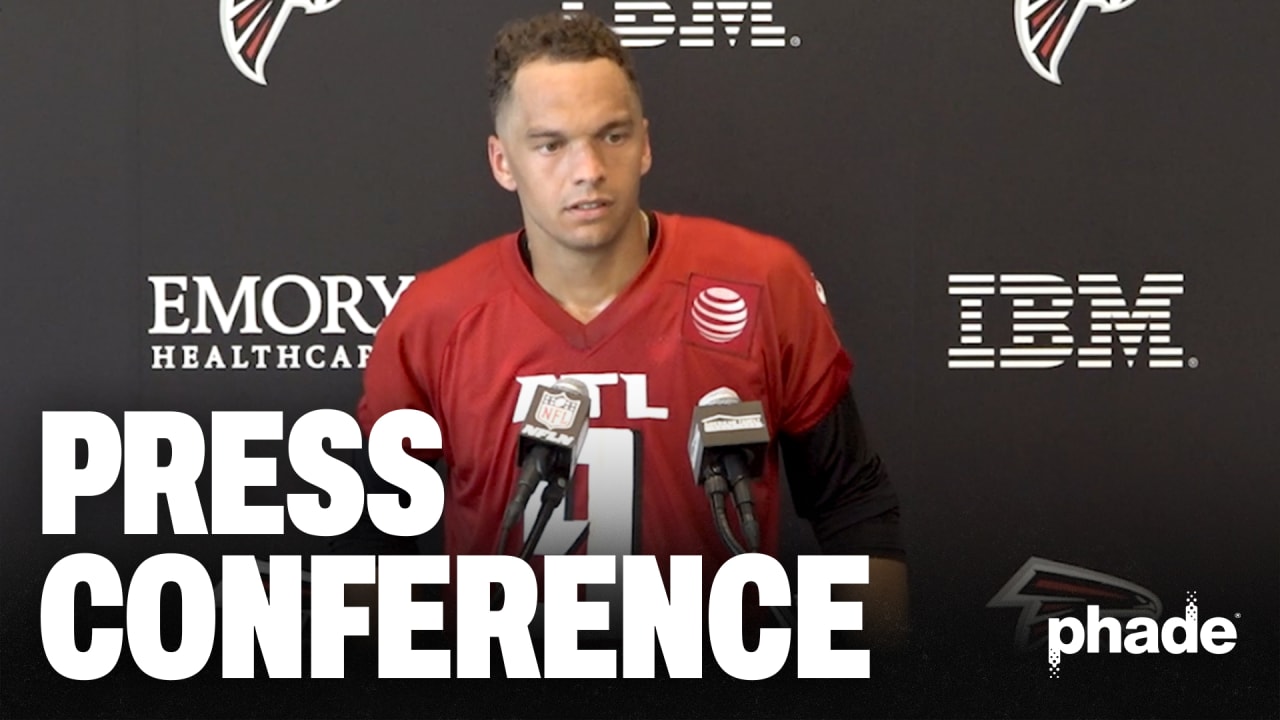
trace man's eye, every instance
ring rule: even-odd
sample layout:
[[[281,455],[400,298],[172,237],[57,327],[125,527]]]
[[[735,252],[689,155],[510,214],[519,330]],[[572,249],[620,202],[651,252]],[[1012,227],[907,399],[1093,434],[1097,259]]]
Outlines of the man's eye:
[[[557,141],[550,141],[541,144],[536,147],[537,151],[544,154],[549,154],[555,152],[561,147],[561,143]]]
[[[620,132],[612,132],[607,134],[605,138],[607,143],[614,144],[619,144],[625,141],[627,137],[626,133]]]

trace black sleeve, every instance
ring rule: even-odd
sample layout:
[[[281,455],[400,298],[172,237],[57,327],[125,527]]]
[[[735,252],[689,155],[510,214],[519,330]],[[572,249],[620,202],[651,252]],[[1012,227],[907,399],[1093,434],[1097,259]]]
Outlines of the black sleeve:
[[[351,530],[346,533],[330,538],[329,546],[332,553],[345,555],[358,554],[419,554],[417,538],[391,535],[382,531],[371,521],[366,503],[361,518]],[[363,448],[352,452],[349,462],[358,473],[363,481],[366,496],[373,494],[395,493],[400,495],[402,507],[406,502],[407,493],[382,479],[372,469],[367,450]]]
[[[811,523],[823,552],[829,554],[863,554],[886,557],[904,557],[905,549],[901,534],[898,498],[879,456],[869,449],[851,389],[847,389],[833,409],[811,430],[798,436],[781,435],[779,442],[788,481],[797,513]]]

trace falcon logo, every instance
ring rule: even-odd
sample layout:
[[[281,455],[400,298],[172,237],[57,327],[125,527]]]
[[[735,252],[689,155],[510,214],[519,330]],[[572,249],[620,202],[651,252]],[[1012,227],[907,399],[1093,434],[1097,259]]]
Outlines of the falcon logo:
[[[296,9],[301,9],[308,15],[324,12],[336,6],[342,0],[220,0],[219,24],[225,47],[232,62],[245,77],[261,85],[266,85],[265,64],[291,12]]]
[[[1135,617],[1158,618],[1162,611],[1161,601],[1151,591],[1126,580],[1084,568],[1032,556],[988,603],[986,607],[1018,607],[1022,609],[1018,625],[1015,642],[1020,649],[1026,650],[1046,643],[1049,635],[1049,620],[1055,618],[1086,618],[1087,606],[1095,606],[1101,616],[1120,618]]]
[[[1020,46],[1026,60],[1037,73],[1050,82],[1062,85],[1058,70],[1060,62],[1088,8],[1095,7],[1104,13],[1116,12],[1133,4],[1136,0],[1014,0],[1014,21]]]

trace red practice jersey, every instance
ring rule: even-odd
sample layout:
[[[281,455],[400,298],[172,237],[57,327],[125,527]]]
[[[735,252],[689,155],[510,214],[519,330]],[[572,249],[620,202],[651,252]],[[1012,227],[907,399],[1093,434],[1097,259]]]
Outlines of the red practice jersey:
[[[656,238],[645,267],[602,313],[585,325],[568,314],[537,284],[522,257],[518,232],[490,240],[444,266],[417,276],[379,328],[367,367],[358,418],[366,434],[382,414],[401,408],[424,410],[440,423],[449,470],[444,513],[445,551],[452,556],[492,553],[516,476],[517,435],[536,388],[568,374],[583,381],[592,391],[590,424],[566,505],[548,527],[538,550],[541,555],[574,552],[653,555],[694,554],[706,556],[710,573],[730,556],[715,530],[704,491],[696,484],[687,449],[692,411],[706,392],[727,385],[744,400],[762,400],[771,434],[799,434],[812,428],[830,411],[847,387],[851,367],[809,266],[792,247],[782,241],[715,220],[656,213]],[[761,477],[752,485],[765,553],[776,553],[778,541],[778,452],[770,447]],[[529,527],[538,504],[536,492],[523,523]],[[518,552],[520,541],[514,532],[506,552]]]

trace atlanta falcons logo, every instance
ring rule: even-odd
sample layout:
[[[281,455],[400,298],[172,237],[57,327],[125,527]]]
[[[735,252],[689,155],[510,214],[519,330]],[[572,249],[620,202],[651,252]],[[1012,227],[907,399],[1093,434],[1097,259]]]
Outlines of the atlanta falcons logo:
[[[220,0],[220,28],[225,47],[231,60],[243,75],[254,82],[266,86],[265,64],[287,19],[293,10],[301,9],[308,15],[321,13],[335,7],[342,0]]]
[[[1020,46],[1026,60],[1039,75],[1053,83],[1061,85],[1058,67],[1073,36],[1088,8],[1095,7],[1104,13],[1116,12],[1133,4],[1137,0],[1014,0],[1014,21]]]
[[[1087,604],[1099,606],[1099,616],[1121,618],[1145,616],[1156,620],[1162,613],[1161,601],[1151,591],[1126,580],[1084,568],[1032,556],[988,603],[986,607],[1018,607],[1022,608],[1015,641],[1019,649],[1028,649],[1047,643],[1049,618],[1073,617],[1084,618]]]

